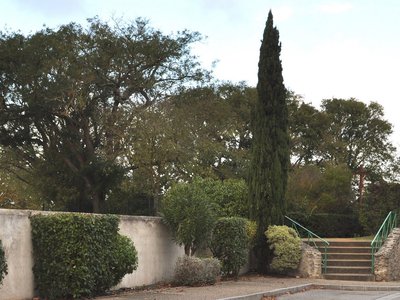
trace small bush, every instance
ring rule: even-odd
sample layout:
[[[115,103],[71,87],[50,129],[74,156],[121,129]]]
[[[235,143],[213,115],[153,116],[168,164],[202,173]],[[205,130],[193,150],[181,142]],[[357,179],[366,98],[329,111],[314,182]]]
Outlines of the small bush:
[[[174,284],[178,285],[193,286],[205,285],[210,284],[214,284],[220,274],[221,270],[221,266],[219,260],[215,258],[206,258],[202,259],[195,257],[186,255],[179,258],[176,264],[174,279]]]
[[[286,226],[269,226],[267,231],[265,233],[271,250],[273,250],[273,258],[270,267],[271,270],[278,273],[286,273],[287,271],[294,270],[298,267],[301,257],[301,240],[298,236],[295,230]]]
[[[131,241],[127,238],[119,235],[118,230],[118,218],[114,216],[102,216],[75,214],[44,215],[31,216],[34,263],[33,271],[40,296],[50,299],[89,297],[103,293],[120,281],[125,274],[130,273],[137,268],[137,253]]]
[[[167,192],[162,200],[160,210],[160,214],[166,224],[170,229],[176,242],[181,245],[184,245],[186,255],[193,255],[201,247],[206,246],[217,218],[216,206],[212,201],[211,195],[204,189],[205,180],[197,178],[192,183],[178,183],[172,186]]]
[[[246,231],[246,220],[238,217],[232,217],[230,218],[220,218],[217,222],[213,230],[210,244],[210,248],[214,256],[220,260],[222,264],[222,274],[228,276],[237,276],[241,266],[245,265],[248,255],[248,237]]]
[[[0,242],[0,285],[1,285],[4,278],[7,274],[8,273],[8,269],[6,261],[5,253],[3,249],[1,239]]]

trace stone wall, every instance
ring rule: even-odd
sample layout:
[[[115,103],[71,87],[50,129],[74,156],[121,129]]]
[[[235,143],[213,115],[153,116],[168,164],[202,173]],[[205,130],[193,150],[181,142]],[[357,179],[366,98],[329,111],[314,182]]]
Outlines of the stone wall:
[[[183,248],[176,245],[172,240],[171,234],[158,217],[150,217],[120,216],[120,233],[127,236],[132,239],[138,252],[138,269],[131,274],[126,275],[121,282],[116,288],[128,288],[149,285],[162,281],[167,281],[172,279],[174,269],[177,258],[185,253]],[[48,214],[48,212],[0,209],[0,238],[2,241],[6,256],[8,267],[8,273],[0,287],[0,300],[16,300],[31,299],[34,295],[34,280],[32,270],[33,262],[32,253],[31,230],[29,218],[31,214],[43,213]]]
[[[302,243],[302,255],[299,266],[294,275],[305,278],[321,278],[321,269],[322,259],[321,252],[315,248],[305,243]]]
[[[389,235],[384,244],[379,251],[375,254],[374,273],[376,281],[395,281],[400,280],[400,228],[395,228]]]

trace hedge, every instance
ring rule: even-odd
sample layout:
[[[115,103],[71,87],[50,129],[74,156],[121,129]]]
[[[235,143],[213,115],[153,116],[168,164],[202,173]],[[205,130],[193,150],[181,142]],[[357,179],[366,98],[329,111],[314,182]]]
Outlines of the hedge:
[[[225,217],[218,220],[213,230],[210,244],[210,248],[214,256],[220,260],[222,264],[222,275],[229,276],[237,277],[240,269],[246,262],[248,257],[248,249],[249,239],[246,231],[247,219],[236,217]]]
[[[31,217],[34,264],[33,271],[38,292],[41,297],[50,299],[90,297],[101,294],[119,282],[125,274],[133,272],[137,267],[137,252],[132,242],[126,237],[121,236],[118,232],[118,226],[119,220],[116,216],[72,214],[55,214],[53,215],[36,215]]]
[[[289,271],[297,269],[301,259],[301,240],[297,233],[294,229],[287,226],[279,226],[273,225],[268,227],[267,231],[265,233],[270,249],[273,250],[273,257],[270,266],[271,271],[283,274]]]
[[[334,214],[314,214],[310,216],[300,213],[289,213],[288,216],[316,234],[322,237],[348,237],[361,236],[364,234],[363,229],[359,221],[358,216],[354,215]]]

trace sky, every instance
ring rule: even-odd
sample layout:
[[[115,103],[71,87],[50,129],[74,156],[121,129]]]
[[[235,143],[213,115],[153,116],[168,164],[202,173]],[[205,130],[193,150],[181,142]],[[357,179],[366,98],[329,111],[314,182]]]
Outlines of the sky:
[[[305,101],[319,107],[322,99],[353,97],[368,104],[373,100],[384,107],[385,118],[394,125],[394,132],[391,139],[396,147],[400,149],[400,58],[400,0],[222,0],[30,0],[0,0],[0,29],[19,30],[25,34],[34,33],[45,25],[52,28],[72,22],[86,24],[86,19],[97,16],[104,20],[121,19],[128,21],[140,17],[148,20],[151,26],[167,34],[186,29],[199,32],[203,35],[204,40],[193,47],[193,53],[197,55],[205,68],[213,68],[214,76],[219,79],[235,82],[245,81],[249,86],[255,86],[257,82],[257,67],[262,36],[269,9],[274,14],[274,24],[279,29],[282,46],[281,58],[285,86],[296,93],[302,95]]]

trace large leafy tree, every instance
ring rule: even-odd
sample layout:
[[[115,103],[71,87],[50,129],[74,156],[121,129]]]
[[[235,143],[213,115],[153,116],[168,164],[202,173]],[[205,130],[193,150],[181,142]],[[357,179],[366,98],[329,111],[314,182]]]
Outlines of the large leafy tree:
[[[166,100],[140,112],[128,125],[126,129],[129,133],[125,140],[125,144],[128,151],[126,157],[128,164],[136,168],[129,180],[140,190],[150,197],[156,206],[165,191],[170,187],[171,183],[179,181],[189,182],[196,176],[207,177],[224,180],[231,178],[245,178],[248,161],[248,152],[250,137],[249,122],[250,104],[254,97],[255,90],[242,85],[222,84],[193,88],[182,91]]]
[[[118,23],[112,26],[97,19],[91,19],[87,28],[72,23],[53,30],[47,28],[28,36],[13,32],[0,33],[0,144],[9,149],[18,157],[19,167],[35,173],[43,195],[52,203],[64,198],[71,210],[78,210],[99,212],[104,201],[112,189],[120,183],[125,175],[136,168],[125,163],[127,127],[139,113],[166,99],[188,84],[192,86],[203,79],[206,73],[200,69],[196,60],[190,53],[190,45],[200,38],[198,34],[185,31],[172,35],[165,35],[149,27],[146,22],[140,20],[127,24]]]
[[[251,122],[253,135],[249,181],[249,193],[252,218],[256,220],[258,225],[256,241],[256,251],[259,261],[259,270],[265,271],[268,259],[267,241],[264,234],[268,226],[272,224],[282,224],[285,211],[285,195],[287,183],[287,175],[289,160],[288,115],[286,101],[286,90],[283,83],[282,68],[280,57],[281,45],[279,41],[279,32],[273,24],[273,15],[269,12],[260,51],[257,92],[258,92],[258,100],[255,105]]]
[[[324,142],[326,131],[329,125],[327,121],[327,117],[311,104],[303,101],[302,97],[292,92],[288,92],[287,98],[288,102],[289,120],[290,147],[291,153],[291,162],[293,168],[297,168],[303,165],[315,164],[319,164],[321,160],[321,146]]]
[[[323,160],[339,164],[345,163],[355,174],[363,166],[371,176],[384,174],[384,169],[388,162],[392,161],[394,157],[394,147],[389,139],[392,132],[392,126],[384,117],[383,107],[376,102],[372,102],[368,105],[353,98],[347,99],[327,99],[322,101],[322,112],[326,115],[328,127],[325,133],[325,139],[321,151],[323,154]]]

